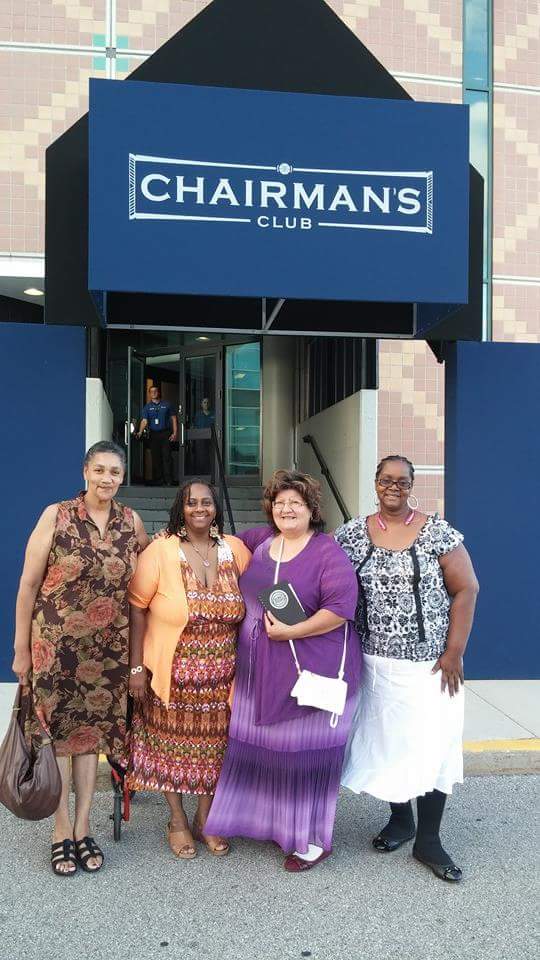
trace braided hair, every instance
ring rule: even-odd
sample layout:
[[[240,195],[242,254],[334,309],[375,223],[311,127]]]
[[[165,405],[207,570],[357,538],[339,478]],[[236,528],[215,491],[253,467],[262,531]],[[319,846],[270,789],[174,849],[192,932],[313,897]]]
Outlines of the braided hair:
[[[166,530],[168,536],[175,535],[179,535],[180,530],[184,524],[184,503],[189,499],[192,485],[199,484],[207,488],[212,498],[216,512],[214,522],[218,529],[220,536],[223,536],[223,525],[224,521],[222,508],[217,491],[209,482],[201,478],[195,477],[183,482],[178,491],[170,511],[169,521]]]
[[[384,464],[391,462],[401,462],[407,465],[410,475],[411,483],[414,483],[414,467],[411,461],[408,460],[405,456],[399,455],[389,455],[380,461],[376,469],[375,479],[378,479],[382,471]]]

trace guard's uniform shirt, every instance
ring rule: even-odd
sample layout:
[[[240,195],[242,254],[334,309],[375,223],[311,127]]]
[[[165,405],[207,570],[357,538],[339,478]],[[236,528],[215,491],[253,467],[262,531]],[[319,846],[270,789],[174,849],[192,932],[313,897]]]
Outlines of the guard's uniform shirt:
[[[150,431],[154,432],[166,430],[170,429],[171,415],[171,406],[166,402],[161,400],[157,402],[152,401],[144,405],[142,412],[142,418],[147,421]]]

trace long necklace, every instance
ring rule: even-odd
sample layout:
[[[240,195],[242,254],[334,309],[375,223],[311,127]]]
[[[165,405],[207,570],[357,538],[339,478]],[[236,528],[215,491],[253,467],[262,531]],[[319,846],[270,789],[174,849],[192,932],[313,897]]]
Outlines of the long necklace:
[[[380,511],[376,515],[377,522],[381,530],[387,531],[387,525],[382,518]],[[407,526],[412,522],[416,514],[416,511],[411,509],[410,513],[408,515],[404,521],[404,525]]]
[[[212,545],[209,540],[207,547],[206,556],[205,558],[194,543],[187,538],[190,544],[194,550],[198,555],[202,561],[204,568],[210,568],[210,562],[208,558],[209,552]]]

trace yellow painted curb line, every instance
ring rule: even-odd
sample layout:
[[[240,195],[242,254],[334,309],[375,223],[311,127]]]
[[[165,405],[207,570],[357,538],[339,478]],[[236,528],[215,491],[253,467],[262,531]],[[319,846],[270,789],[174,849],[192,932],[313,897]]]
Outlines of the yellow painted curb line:
[[[489,752],[533,752],[540,751],[540,738],[526,738],[524,739],[498,739],[478,741],[464,741],[463,746],[464,752],[474,753]],[[99,758],[100,763],[107,764],[107,760],[106,755],[100,753]]]
[[[479,753],[484,752],[531,752],[540,750],[540,739],[536,738],[528,738],[526,739],[516,739],[506,740],[502,739],[496,740],[468,741],[464,742],[463,747],[465,752]]]

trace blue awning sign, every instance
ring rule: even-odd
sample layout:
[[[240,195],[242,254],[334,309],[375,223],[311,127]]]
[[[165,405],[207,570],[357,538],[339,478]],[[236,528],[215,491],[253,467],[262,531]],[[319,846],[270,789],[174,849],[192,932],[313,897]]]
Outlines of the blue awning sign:
[[[467,106],[130,81],[90,80],[89,221],[89,290],[221,296],[454,304],[468,301],[469,211],[468,110]]]

